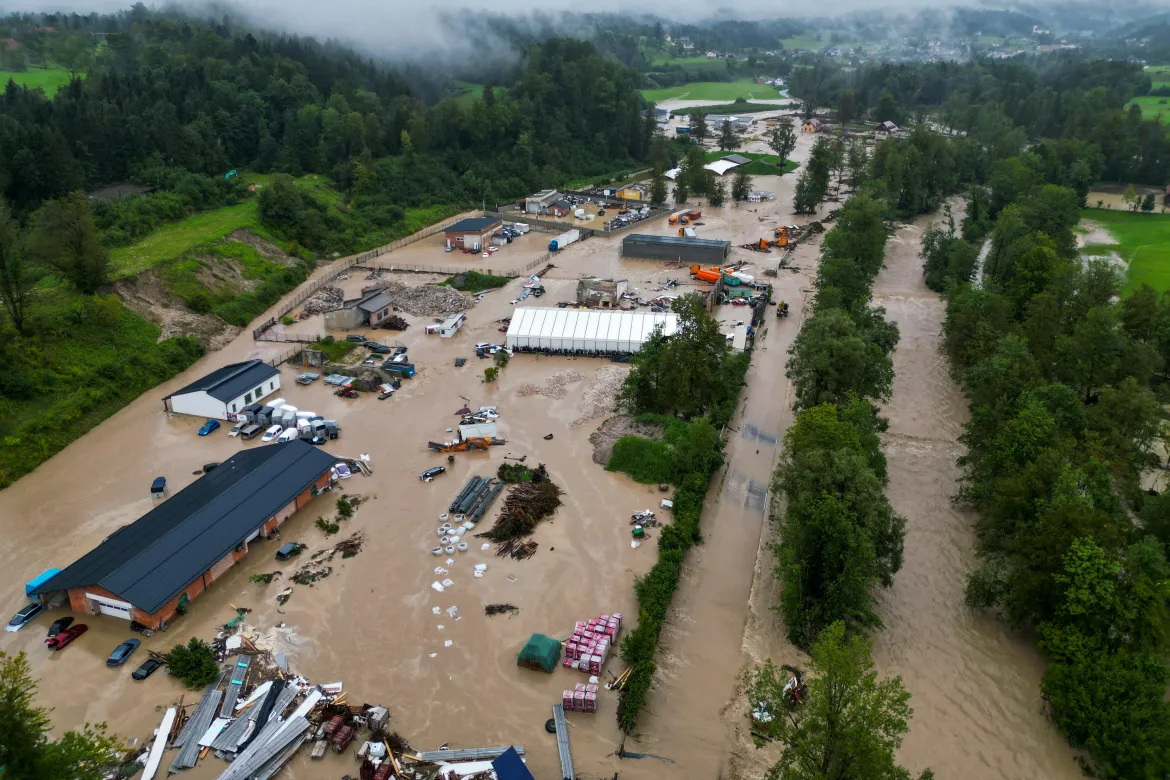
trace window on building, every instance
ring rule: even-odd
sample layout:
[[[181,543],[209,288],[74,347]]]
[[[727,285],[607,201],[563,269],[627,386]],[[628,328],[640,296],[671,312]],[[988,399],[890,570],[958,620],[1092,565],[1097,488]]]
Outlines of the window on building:
[[[249,404],[252,400],[252,396],[251,392],[245,394],[244,399],[243,399],[245,404]]]
[[[275,388],[275,382],[273,381],[271,382],[270,383],[270,391],[273,391]]]
[[[230,412],[235,413],[237,410],[237,406],[234,402],[230,408]]]
[[[256,388],[254,392],[256,397],[259,398],[262,396],[262,392],[263,390],[262,385]]]

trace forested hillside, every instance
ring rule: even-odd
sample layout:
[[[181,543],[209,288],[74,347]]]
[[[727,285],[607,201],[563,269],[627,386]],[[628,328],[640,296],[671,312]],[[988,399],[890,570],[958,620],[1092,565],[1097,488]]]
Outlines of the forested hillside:
[[[481,100],[425,104],[392,68],[335,45],[147,11],[139,4],[125,14],[13,16],[0,20],[8,67],[67,70],[71,80],[52,97],[9,81],[0,96],[0,380],[0,486],[6,485],[146,390],[186,367],[204,351],[202,345],[169,325],[164,332],[125,306],[113,291],[133,297],[137,310],[151,315],[149,299],[186,307],[192,314],[238,328],[305,278],[318,257],[353,253],[390,240],[461,209],[625,167],[646,158],[653,123],[643,118],[638,75],[587,43],[554,38],[529,48],[507,92],[485,87]],[[205,281],[216,277],[243,277],[238,289]],[[139,282],[161,289],[153,299],[143,295]]]

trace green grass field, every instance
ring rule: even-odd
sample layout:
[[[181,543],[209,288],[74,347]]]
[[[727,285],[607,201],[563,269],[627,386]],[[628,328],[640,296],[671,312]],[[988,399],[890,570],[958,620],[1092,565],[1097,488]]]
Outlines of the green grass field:
[[[448,99],[452,99],[459,104],[466,107],[470,107],[477,100],[482,98],[483,88],[484,84],[464,81],[454,81],[455,87],[448,96]],[[500,87],[493,87],[493,91],[498,95],[502,95],[504,88]]]
[[[782,46],[786,49],[803,49],[817,51],[829,44],[828,41],[823,39],[816,33],[805,33],[799,36],[781,39]]]
[[[1164,120],[1170,120],[1170,97],[1141,96],[1131,99],[1131,105],[1136,104],[1141,108],[1143,119],[1155,119],[1160,117]]]
[[[7,71],[0,70],[0,90],[10,80],[15,81],[18,85],[34,89],[42,89],[47,97],[52,98],[61,87],[67,85],[70,79],[68,72],[60,68],[52,68],[48,69],[31,69],[25,72]]]
[[[706,153],[706,162],[713,162],[729,155],[734,154],[750,158],[753,162],[739,168],[734,169],[729,175],[742,170],[751,175],[776,175],[780,172],[778,165],[780,158],[774,154],[746,152],[735,150],[728,152],[713,150]],[[799,164],[791,160],[786,160],[783,169],[784,174],[799,168]]]
[[[755,83],[750,77],[735,81],[727,82],[694,82],[667,88],[647,90],[642,90],[642,95],[648,100],[657,102],[674,99],[723,101],[733,101],[738,98],[753,99],[773,99],[779,97],[779,93],[774,87]]]
[[[711,114],[723,114],[738,115],[785,110],[794,106],[794,104],[782,103],[756,104],[744,102],[702,106],[696,106],[675,110],[675,115],[685,114],[692,115],[699,113],[704,115]]]
[[[1088,209],[1082,211],[1082,218],[1095,222],[1107,230],[1118,242],[1114,245],[1093,247],[1093,251],[1102,252],[1116,251],[1128,265],[1123,287],[1123,293],[1131,292],[1145,283],[1160,291],[1170,290],[1170,215],[1135,213],[1116,210]]]

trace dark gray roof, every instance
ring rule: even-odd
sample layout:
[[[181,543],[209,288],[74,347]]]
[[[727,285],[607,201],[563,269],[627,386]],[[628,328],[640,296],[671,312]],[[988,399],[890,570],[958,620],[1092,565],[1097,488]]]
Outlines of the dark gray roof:
[[[734,154],[721,158],[724,160],[735,163],[738,165],[745,165],[751,163],[752,160],[742,155]]]
[[[555,207],[568,211],[572,211],[572,205],[566,200],[561,199],[554,202],[550,204],[550,208]]]
[[[244,449],[131,524],[117,530],[94,549],[35,589],[37,594],[98,585],[148,613],[155,613],[331,468],[337,458],[301,440]]]
[[[226,402],[238,397],[254,387],[261,385],[266,380],[280,371],[262,360],[254,359],[248,361],[226,365],[171,394],[167,398],[195,392],[204,391],[214,398]]]
[[[670,236],[666,236],[639,234],[633,234],[625,237],[622,243],[641,244],[655,244],[679,246],[700,246],[725,248],[730,247],[730,242],[725,240],[716,240]]]
[[[502,223],[501,219],[490,217],[475,217],[462,220],[444,229],[445,233],[470,232],[480,232],[489,228],[498,223]]]
[[[387,293],[378,293],[361,300],[357,305],[358,308],[367,312],[376,312],[392,304],[392,299]]]

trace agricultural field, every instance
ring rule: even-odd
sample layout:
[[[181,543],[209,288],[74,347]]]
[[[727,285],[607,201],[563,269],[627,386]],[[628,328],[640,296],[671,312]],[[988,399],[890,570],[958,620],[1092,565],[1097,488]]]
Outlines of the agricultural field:
[[[819,34],[814,32],[807,32],[799,36],[781,39],[781,45],[786,49],[803,49],[817,51],[828,45],[828,40],[822,40]]]
[[[0,90],[12,79],[17,85],[33,89],[42,89],[47,97],[52,98],[60,88],[68,84],[70,80],[69,74],[64,68],[51,68],[47,69],[32,69],[20,72],[0,70]]]
[[[1136,105],[1140,107],[1143,119],[1154,119],[1161,118],[1164,120],[1170,120],[1170,97],[1144,96],[1132,98],[1130,105]]]
[[[764,100],[778,98],[780,94],[775,87],[755,83],[750,77],[728,82],[693,82],[669,88],[642,90],[643,97],[654,102],[676,99],[723,101],[733,101],[739,98]]]
[[[1132,292],[1145,282],[1159,291],[1170,290],[1170,215],[1150,214],[1098,209],[1087,209],[1082,211],[1082,218],[1098,224],[1115,238],[1116,244],[1094,246],[1090,248],[1093,253],[1116,252],[1127,266],[1122,293]]]

